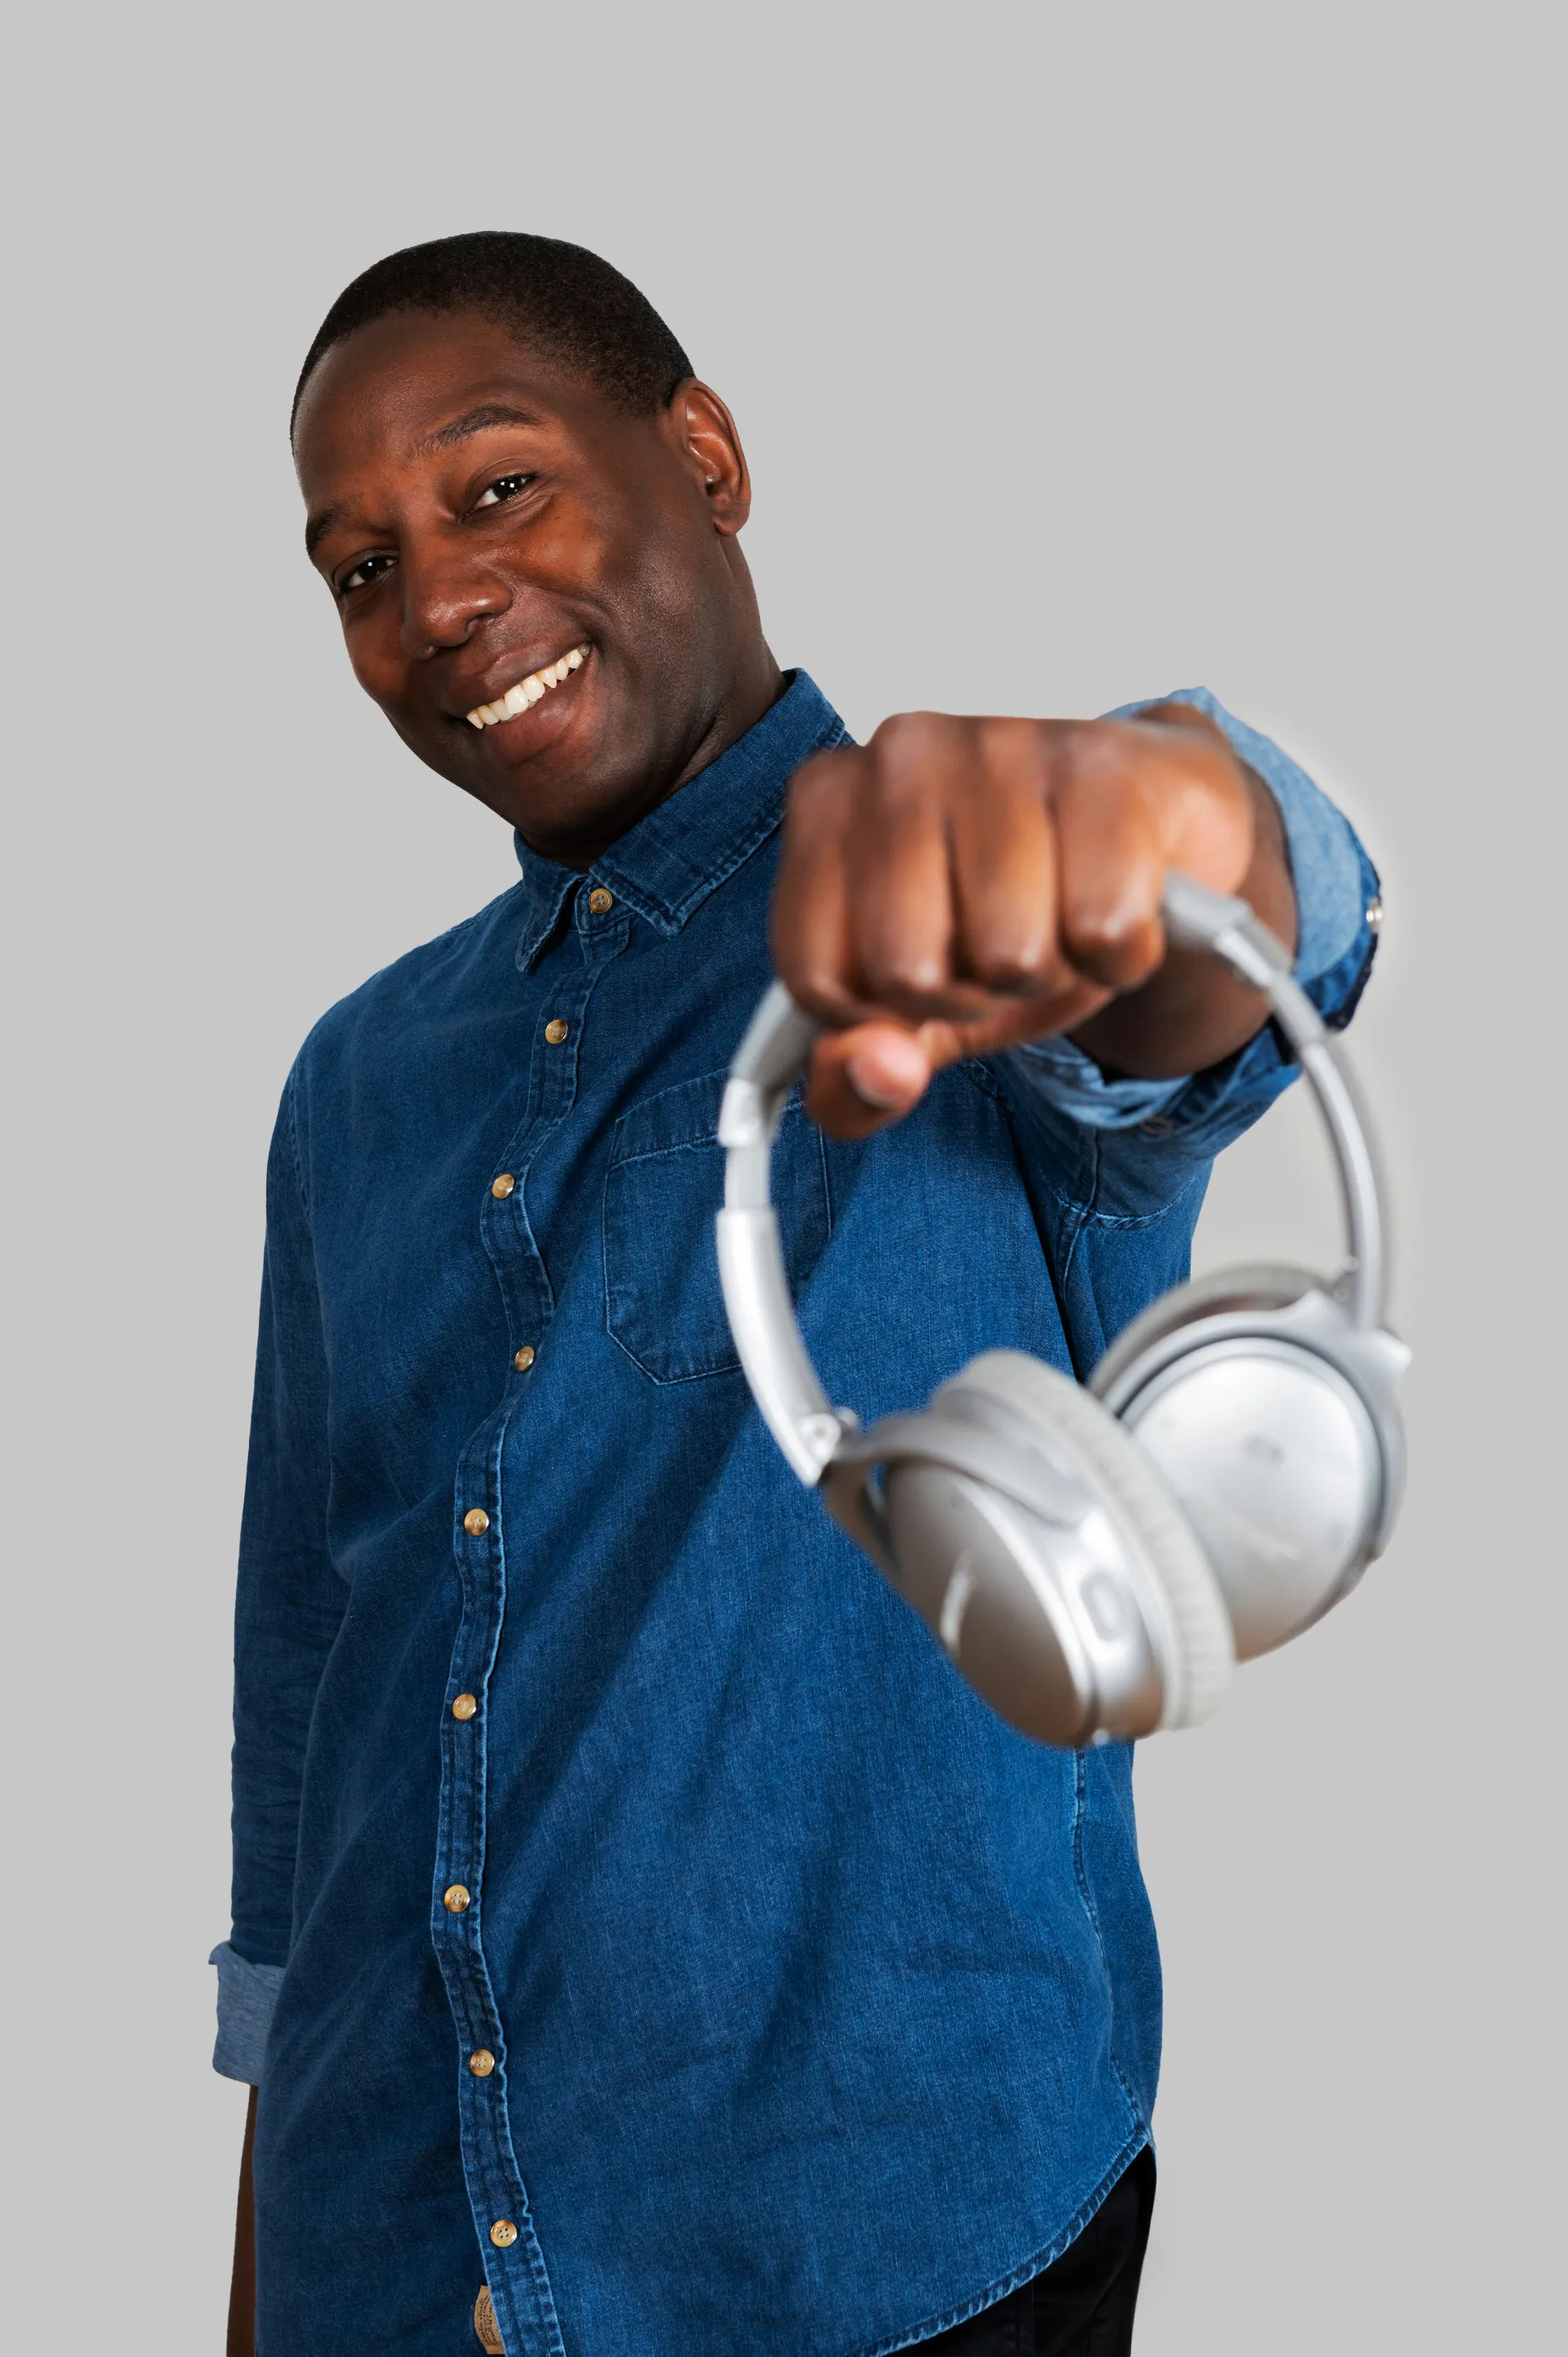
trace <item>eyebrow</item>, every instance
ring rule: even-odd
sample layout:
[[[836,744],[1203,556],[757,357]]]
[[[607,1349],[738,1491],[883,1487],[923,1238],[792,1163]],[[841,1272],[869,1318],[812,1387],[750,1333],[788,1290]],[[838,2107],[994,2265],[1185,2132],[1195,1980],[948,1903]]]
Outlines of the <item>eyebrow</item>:
[[[450,448],[488,430],[509,426],[539,427],[543,422],[538,414],[513,404],[491,402],[476,405],[419,440],[413,447],[414,457],[427,456]],[[348,515],[346,505],[338,502],[318,511],[309,519],[304,537],[306,557],[312,557],[322,538]]]
[[[491,428],[517,425],[537,427],[543,422],[537,414],[513,404],[493,402],[478,404],[421,439],[414,447],[414,455],[423,456],[446,449]]]
[[[339,502],[319,511],[307,521],[305,535],[305,548],[307,558],[312,557],[322,538],[347,516],[347,508]]]

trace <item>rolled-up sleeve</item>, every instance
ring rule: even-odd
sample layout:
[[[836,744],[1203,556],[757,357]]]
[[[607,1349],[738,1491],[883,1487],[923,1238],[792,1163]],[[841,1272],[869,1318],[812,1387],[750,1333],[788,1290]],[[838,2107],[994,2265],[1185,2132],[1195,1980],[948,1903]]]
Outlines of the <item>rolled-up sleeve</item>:
[[[283,1966],[255,1964],[238,1954],[231,1943],[225,1942],[212,1951],[209,1960],[217,1969],[217,2030],[212,2066],[219,2074],[250,2084],[260,2085],[266,2041],[277,1993],[283,1978]]]
[[[1028,1126],[1045,1134],[1058,1174],[1082,1205],[1125,1217],[1147,1217],[1193,1184],[1219,1151],[1244,1131],[1294,1077],[1295,1066],[1282,1034],[1270,1023],[1236,1054],[1197,1076],[1153,1081],[1108,1077],[1089,1055],[1064,1037],[1020,1048],[999,1059],[1006,1092]],[[1380,920],[1380,879],[1349,823],[1295,761],[1267,737],[1231,715],[1201,686],[1156,700],[1189,704],[1212,717],[1273,796],[1281,812],[1299,914],[1294,974],[1327,1024],[1337,1028],[1348,1021],[1369,974]],[[1112,717],[1134,717],[1142,704],[1121,708]]]
[[[341,1624],[345,1598],[328,1548],[328,1376],[297,1133],[296,1069],[285,1089],[269,1154],[266,1243],[236,1607],[234,1733],[232,1761],[232,1932],[210,1959],[219,1966],[219,2036],[214,2067],[226,2075],[258,2079],[270,2012],[289,1954],[302,1781],[310,1726],[322,1674]]]

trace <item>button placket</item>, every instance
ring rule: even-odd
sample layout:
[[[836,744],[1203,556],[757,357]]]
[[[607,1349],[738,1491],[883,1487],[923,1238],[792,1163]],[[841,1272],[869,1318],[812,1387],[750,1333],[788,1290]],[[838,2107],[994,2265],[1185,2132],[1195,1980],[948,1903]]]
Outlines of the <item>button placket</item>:
[[[553,1294],[528,1214],[527,1173],[557,1126],[572,1112],[577,1094],[578,1058],[592,994],[600,973],[626,944],[629,920],[624,911],[585,921],[587,894],[578,890],[575,928],[531,975],[525,1020],[532,1034],[529,1100],[523,1119],[499,1157],[501,1168],[491,1177],[480,1209],[480,1232],[506,1307],[514,1375],[531,1370],[553,1311]]]
[[[511,2139],[503,2030],[483,1952],[487,1689],[499,1641],[505,1607],[504,1517],[500,1470],[508,1430],[531,1394],[526,1383],[553,1312],[553,1294],[527,1211],[527,1178],[535,1156],[576,1102],[579,1049],[594,985],[604,966],[625,945],[629,921],[625,912],[594,912],[588,931],[587,894],[579,891],[575,914],[582,961],[575,974],[570,957],[551,956],[551,979],[530,993],[533,1042],[527,1110],[480,1199],[481,1235],[505,1305],[513,1349],[505,1398],[465,1451],[455,1485],[454,1548],[463,1600],[442,1724],[442,1782],[434,1916],[435,1943],[459,2041],[459,2117],[465,2171],[476,2231],[492,2245],[490,2288],[501,2337],[521,2357],[561,2357],[563,2346],[547,2276]]]
[[[451,1662],[451,1691],[442,1722],[442,1779],[433,1914],[434,1940],[461,2052],[459,2118],[465,2175],[477,2234],[494,2247],[489,2287],[505,2345],[529,2357],[560,2357],[563,2347],[548,2277],[512,2143],[507,2105],[504,2039],[482,1943],[482,1892],[485,1845],[485,1724],[482,1702],[498,1648],[505,1605],[504,1520],[499,1477],[507,1432],[517,1401],[515,1394],[483,1426],[465,1451],[455,1482],[455,1552],[463,1604]]]

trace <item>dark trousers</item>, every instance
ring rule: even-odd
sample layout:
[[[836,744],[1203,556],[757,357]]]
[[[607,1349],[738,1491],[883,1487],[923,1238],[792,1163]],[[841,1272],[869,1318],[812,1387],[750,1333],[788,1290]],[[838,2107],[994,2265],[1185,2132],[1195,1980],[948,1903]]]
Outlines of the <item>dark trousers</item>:
[[[1145,2147],[1127,2169],[1088,2225],[1056,2263],[1017,2291],[957,2328],[920,2344],[908,2357],[1129,2357],[1139,2281],[1151,2223],[1155,2181],[1154,2155]]]

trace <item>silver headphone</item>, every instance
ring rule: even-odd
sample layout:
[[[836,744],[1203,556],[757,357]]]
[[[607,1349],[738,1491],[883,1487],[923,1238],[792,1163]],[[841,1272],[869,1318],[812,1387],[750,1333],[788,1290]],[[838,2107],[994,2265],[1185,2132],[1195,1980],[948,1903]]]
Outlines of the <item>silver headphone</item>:
[[[1010,1724],[1038,1739],[1069,1747],[1198,1723],[1218,1704],[1233,1665],[1293,1638],[1346,1596],[1391,1534],[1402,1485],[1403,1447],[1396,1389],[1410,1352],[1382,1324],[1382,1225],[1373,1161],[1348,1079],[1325,1025],[1291,975],[1288,953],[1246,905],[1172,873],[1163,894],[1168,940],[1212,953],[1263,995],[1311,1085],[1334,1147],[1350,1239],[1347,1268],[1332,1282],[1288,1266],[1248,1265],[1183,1286],[1161,1298],[1118,1338],[1085,1388],[1022,1351],[984,1352],[938,1390],[925,1414],[891,1415],[863,1435],[852,1412],[829,1406],[795,1318],[769,1189],[772,1145],[791,1088],[805,1066],[818,1028],[776,982],[761,1002],[731,1067],[717,1132],[726,1155],[725,1207],[716,1221],[719,1264],[729,1323],[757,1405],[789,1463],[933,1631],[969,1684]]]

